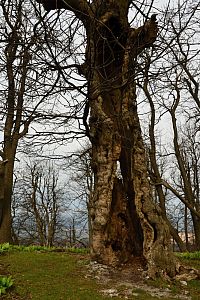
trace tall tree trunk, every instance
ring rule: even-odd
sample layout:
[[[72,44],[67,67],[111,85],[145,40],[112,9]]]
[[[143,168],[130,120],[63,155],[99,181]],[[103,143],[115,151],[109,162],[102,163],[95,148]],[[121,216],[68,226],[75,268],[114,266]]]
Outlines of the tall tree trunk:
[[[108,112],[102,111],[103,118],[97,122],[96,117],[92,114],[96,111],[91,109],[91,132],[95,131],[93,143],[93,168],[95,176],[95,182],[94,195],[92,199],[90,214],[91,214],[92,236],[91,246],[92,248],[92,256],[97,260],[104,263],[111,264],[126,261],[134,256],[140,256],[146,259],[148,267],[148,274],[153,277],[159,274],[166,273],[173,277],[176,274],[175,265],[171,250],[169,229],[162,217],[162,213],[154,206],[150,193],[149,181],[148,182],[144,148],[142,140],[140,126],[137,114],[135,94],[132,87],[128,86],[125,92],[119,92],[119,96],[112,99],[112,95],[109,95],[115,105],[121,107],[121,112],[114,111]],[[99,102],[102,103],[101,109],[103,110],[103,105],[104,101],[108,104],[108,96],[100,101],[93,99],[93,106],[96,102],[99,110]],[[117,179],[117,162],[120,162],[122,180]]]
[[[94,190],[89,207],[90,207],[91,227],[92,231],[91,238],[91,253],[93,258],[100,262],[108,264],[115,264],[124,262],[135,256],[139,256],[147,261],[148,273],[151,277],[164,274],[175,276],[176,272],[176,263],[171,251],[170,236],[168,227],[162,216],[162,212],[155,206],[152,200],[147,174],[146,159],[137,110],[136,95],[134,81],[134,72],[136,57],[146,44],[151,43],[157,32],[153,19],[150,32],[145,36],[145,29],[133,30],[128,26],[127,13],[123,6],[124,1],[119,1],[114,10],[110,1],[105,10],[102,9],[98,20],[87,29],[88,43],[91,47],[87,49],[86,63],[90,68],[87,74],[89,85],[90,127],[89,135],[92,143],[92,166],[94,173]],[[117,167],[119,163],[122,179],[117,178]]]
[[[16,129],[16,133],[12,134],[13,118],[12,112],[6,118],[6,122],[4,130],[4,146],[1,155],[4,160],[0,164],[0,204],[2,216],[0,223],[0,243],[12,242],[12,222],[11,207],[13,187],[13,174],[16,151],[18,143],[18,133]]]
[[[190,248],[189,250],[189,245],[188,230],[188,215],[187,206],[185,206],[184,217],[184,223],[185,239],[186,248],[189,252]]]
[[[199,251],[200,249],[200,223],[199,219],[195,214],[191,213],[193,222],[194,229],[195,239],[195,250]]]
[[[7,159],[5,161],[1,162],[0,179],[0,212],[1,216],[0,221],[0,243],[12,242],[12,230],[11,223],[12,225],[11,208],[12,191],[13,183],[13,167],[14,163],[12,155],[10,156],[6,156]]]
[[[128,20],[128,12],[130,1],[124,0],[97,0],[90,3],[84,0],[76,1],[72,0],[58,1],[36,0],[42,3],[47,10],[62,8],[74,11],[77,17],[82,20],[86,30],[87,39],[86,62],[80,69],[88,81],[88,104],[85,110],[84,119],[87,133],[92,143],[92,166],[94,174],[94,190],[90,198],[89,208],[91,228],[91,255],[95,260],[108,264],[119,264],[137,256],[146,261],[148,275],[152,277],[159,276],[167,276],[174,277],[178,271],[177,262],[172,252],[171,247],[169,228],[163,218],[161,210],[155,206],[151,196],[147,173],[145,153],[137,110],[136,95],[134,81],[134,77],[137,55],[146,47],[150,46],[156,40],[157,30],[155,15],[141,27],[137,29],[131,29]],[[90,112],[89,127],[86,123],[89,105]],[[120,165],[121,178],[118,178],[117,166]]]

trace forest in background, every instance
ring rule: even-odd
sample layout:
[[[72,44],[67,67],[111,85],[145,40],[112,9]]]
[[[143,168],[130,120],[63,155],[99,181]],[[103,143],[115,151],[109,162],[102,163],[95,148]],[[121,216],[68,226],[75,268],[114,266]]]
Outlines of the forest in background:
[[[6,226],[12,223],[12,232],[0,231],[0,241],[12,240],[16,243],[51,245],[57,244],[87,247],[89,242],[87,209],[94,186],[93,166],[91,166],[91,148],[86,139],[88,132],[88,105],[87,84],[82,72],[85,54],[86,35],[82,22],[69,11],[57,10],[47,13],[33,1],[17,0],[2,0],[0,4],[1,13],[0,44],[0,105],[1,151],[0,196],[5,195],[7,207],[3,209],[0,202],[1,218],[7,219]],[[159,34],[153,46],[144,49],[138,55],[134,65],[134,78],[136,89],[139,115],[146,152],[146,160],[148,164],[148,176],[154,201],[169,226],[172,239],[177,242],[176,250],[200,250],[200,203],[199,162],[200,158],[199,139],[199,110],[200,106],[199,89],[199,24],[199,1],[188,1],[167,2],[159,8],[151,1],[144,1],[140,4],[132,3],[129,24],[134,27],[139,27],[150,19],[152,13],[157,15]],[[117,178],[121,178],[122,172],[119,166]]]

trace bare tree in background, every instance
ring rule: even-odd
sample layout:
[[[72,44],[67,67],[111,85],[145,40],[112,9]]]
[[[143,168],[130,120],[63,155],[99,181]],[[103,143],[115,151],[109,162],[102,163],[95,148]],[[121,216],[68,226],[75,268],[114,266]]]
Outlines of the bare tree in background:
[[[22,11],[22,7],[23,1],[7,2],[9,1],[1,1],[0,5],[1,13],[1,42],[0,46],[1,56],[1,74],[2,76],[0,98],[1,96],[1,119],[4,121],[3,130],[4,137],[3,138],[2,149],[0,153],[2,160],[2,165],[4,165],[1,183],[2,184],[0,198],[1,217],[0,224],[0,242],[11,242],[11,204],[13,180],[13,173],[15,157],[19,139],[23,137],[27,133],[29,125],[32,119],[32,114],[28,117],[24,114],[23,107],[25,95],[28,94],[31,82],[28,75],[31,61],[31,49],[34,42],[34,37],[27,32],[27,25],[24,21],[24,17]],[[29,81],[29,88],[26,87],[27,81]],[[28,13],[25,8],[23,12]]]
[[[25,241],[30,243],[38,242],[42,245],[51,246],[55,243],[55,236],[59,229],[61,218],[61,212],[65,204],[64,203],[65,196],[64,183],[59,183],[59,173],[50,161],[42,162],[36,161],[38,162],[27,163],[23,170],[18,173],[14,194],[15,213],[13,226],[15,230],[15,234],[21,242]]]
[[[70,177],[68,185],[72,191],[72,195],[74,204],[76,203],[76,209],[79,213],[79,217],[87,228],[86,232],[89,232],[89,245],[91,240],[90,236],[91,232],[91,223],[89,211],[90,211],[90,197],[92,197],[94,189],[94,175],[91,166],[91,147],[88,143],[83,146],[80,150],[75,153],[72,157],[64,168],[70,169]],[[81,217],[82,214],[82,219]]]
[[[190,1],[185,1],[174,6],[165,16],[162,33],[160,34],[157,48],[152,51],[146,51],[141,60],[145,61],[144,66],[143,77],[139,84],[149,102],[151,115],[150,116],[149,135],[151,170],[150,174],[152,182],[155,186],[162,210],[166,212],[165,196],[163,192],[163,188],[167,188],[173,194],[172,201],[181,201],[185,207],[185,212],[183,213],[185,226],[186,238],[187,244],[187,236],[188,210],[191,212],[196,240],[196,246],[199,250],[199,227],[200,221],[199,209],[198,180],[194,179],[198,177],[198,153],[199,133],[198,122],[199,108],[199,33],[197,29],[199,22],[199,2],[195,0],[191,6]],[[158,153],[157,144],[155,137],[155,131],[164,115],[167,115],[170,121],[168,124],[168,133],[166,134],[165,124],[161,129],[161,133],[165,132],[168,140],[172,143],[165,146],[166,142],[162,136],[162,153]],[[168,157],[168,171],[161,177],[159,165],[159,155]],[[172,235],[176,240],[181,250],[184,250],[183,244],[169,223]],[[172,140],[169,133],[171,129]],[[167,50],[164,52],[164,44]]]
[[[180,251],[186,251],[186,247],[181,239],[178,234],[177,230],[173,227],[171,223],[167,217],[166,202],[166,198],[165,193],[163,189],[162,182],[162,178],[161,171],[159,167],[160,162],[157,158],[157,151],[158,143],[156,139],[156,111],[153,99],[153,95],[151,91],[151,75],[149,74],[149,70],[151,63],[151,58],[147,52],[146,54],[146,60],[144,69],[143,80],[143,84],[138,82],[139,87],[143,90],[145,96],[149,103],[150,109],[149,135],[149,144],[148,148],[149,159],[150,165],[148,171],[151,181],[151,182],[155,187],[156,194],[154,198],[158,198],[158,202],[160,207],[162,211],[163,217],[168,225],[172,236],[176,241],[179,247]]]
[[[46,57],[49,51],[54,51],[58,46],[60,42],[59,37],[55,38],[54,34],[56,30],[54,23],[49,26],[49,32],[44,31],[38,35],[36,30],[41,21],[35,18],[33,14],[33,6],[25,0],[4,0],[0,2],[0,17],[1,21],[0,36],[0,73],[1,77],[0,88],[0,124],[2,131],[0,155],[1,159],[0,200],[0,243],[12,241],[11,232],[11,205],[13,182],[13,171],[17,153],[21,145],[21,151],[28,152],[30,146],[39,144],[40,149],[45,145],[49,146],[55,139],[53,133],[60,133],[63,139],[63,131],[67,132],[68,124],[70,116],[81,110],[80,106],[75,103],[71,102],[71,113],[60,100],[60,95],[64,99],[67,92],[67,81],[65,76],[66,85],[58,72],[53,72],[51,65],[46,65]],[[68,40],[61,42],[67,51],[68,47]],[[51,42],[51,48],[49,49],[46,42],[47,37]],[[43,136],[36,144],[36,138],[41,137],[41,127],[43,130]],[[62,50],[56,55],[62,60]],[[24,145],[25,137],[29,138],[28,142]],[[55,125],[49,128],[49,121]],[[62,132],[61,129],[61,118],[62,120]]]

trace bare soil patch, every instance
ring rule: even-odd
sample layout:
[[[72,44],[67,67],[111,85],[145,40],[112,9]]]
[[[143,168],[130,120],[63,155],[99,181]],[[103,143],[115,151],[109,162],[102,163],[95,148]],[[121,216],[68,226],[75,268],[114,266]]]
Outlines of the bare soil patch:
[[[135,297],[134,299],[141,299],[140,292],[144,293],[153,297],[165,299],[175,299],[190,300],[192,299],[188,290],[187,289],[187,282],[175,283],[179,285],[180,289],[179,293],[174,295],[173,288],[174,283],[166,282],[162,285],[160,282],[160,286],[156,287],[151,285],[151,283],[145,274],[145,266],[144,262],[139,257],[128,263],[115,268],[100,264],[96,262],[91,262],[87,267],[88,271],[85,277],[91,277],[95,278],[102,287],[101,292],[103,295],[113,297],[119,297],[123,299],[132,299]]]

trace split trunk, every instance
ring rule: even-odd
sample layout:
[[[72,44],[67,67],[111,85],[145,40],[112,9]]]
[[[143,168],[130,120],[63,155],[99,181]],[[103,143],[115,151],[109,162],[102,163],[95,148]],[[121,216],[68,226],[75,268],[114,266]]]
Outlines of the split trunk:
[[[101,263],[112,264],[124,263],[136,257],[141,257],[141,261],[145,261],[147,266],[149,276],[153,277],[165,275],[172,277],[176,275],[176,263],[171,250],[169,229],[163,218],[160,210],[152,201],[147,173],[145,153],[137,110],[136,95],[134,80],[138,54],[146,47],[151,45],[156,38],[157,30],[156,23],[153,18],[142,27],[136,30],[129,27],[127,16],[127,8],[124,4],[125,1],[117,1],[114,6],[112,0],[103,8],[98,10],[98,19],[94,19],[93,23],[86,27],[89,48],[88,46],[86,54],[86,63],[87,69],[85,74],[89,84],[89,105],[90,109],[89,130],[89,135],[92,145],[92,166],[94,174],[94,192],[89,205],[89,209],[91,224],[91,253],[93,258]]]
[[[91,233],[91,257],[99,262],[112,265],[126,262],[139,256],[146,264],[148,275],[152,277],[167,275],[173,278],[176,274],[176,262],[171,249],[169,229],[162,216],[160,209],[153,203],[147,173],[145,153],[137,110],[135,82],[134,84],[137,62],[137,56],[144,48],[152,45],[157,35],[157,23],[154,15],[141,27],[137,29],[131,28],[128,22],[128,13],[130,1],[124,0],[118,0],[94,1],[90,4],[83,0],[75,1],[71,0],[57,1],[38,0],[48,10],[59,8],[64,8],[73,11],[78,18],[82,20],[85,27],[87,38],[86,60],[80,70],[88,82],[88,104],[85,111],[84,122],[86,126],[86,131],[92,145],[92,167],[94,174],[94,191],[90,198],[89,209]],[[89,125],[86,124],[88,110],[90,112]]]

